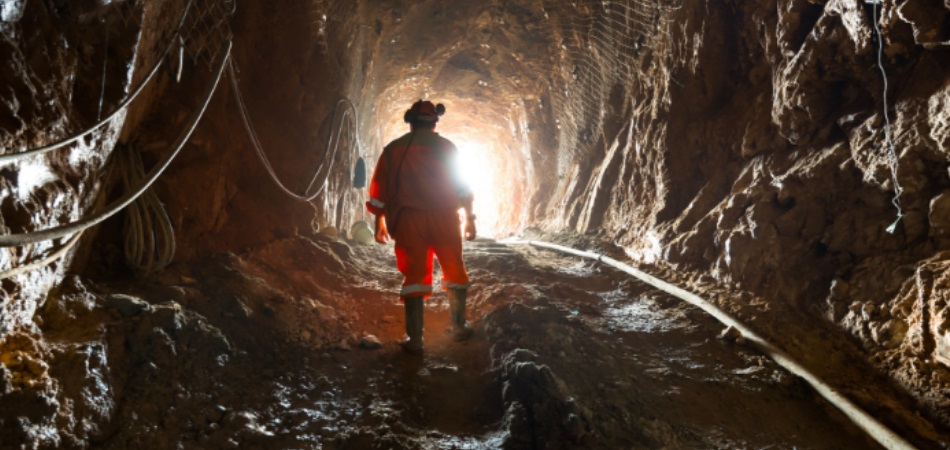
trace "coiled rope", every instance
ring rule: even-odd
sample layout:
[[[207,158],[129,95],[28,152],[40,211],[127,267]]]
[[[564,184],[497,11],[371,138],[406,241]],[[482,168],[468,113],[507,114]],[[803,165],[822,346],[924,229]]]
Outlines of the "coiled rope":
[[[172,145],[173,150],[167,155],[146,175],[146,179],[143,184],[106,207],[105,211],[98,213],[79,221],[44,230],[18,234],[0,235],[0,247],[22,246],[26,244],[56,239],[80,232],[98,224],[120,211],[138,198],[152,186],[178,154],[190,137],[204,113],[217,87],[229,60],[232,46],[231,41],[227,41],[217,66],[214,79],[201,105],[192,115],[188,124]]]
[[[175,236],[171,221],[162,203],[153,189],[148,189],[135,201],[129,205],[124,217],[124,254],[126,260],[138,277],[145,277],[167,266],[174,256],[176,249]],[[139,150],[131,145],[116,151],[117,172],[121,173],[121,181],[125,192],[133,189],[135,184],[145,177],[145,171]]]
[[[150,82],[164,62],[166,57],[177,41],[183,24],[191,8],[193,2],[189,1],[186,6],[175,32],[160,58],[153,66],[146,76],[125,100],[121,102],[113,112],[95,124],[76,135],[45,146],[17,153],[0,155],[0,165],[24,158],[40,155],[62,148],[81,139],[109,123],[120,113],[124,111],[138,96]]]
[[[331,120],[331,125],[325,152],[309,184],[302,194],[297,193],[287,187],[280,179],[273,168],[261,143],[252,122],[241,92],[233,59],[229,65],[229,77],[243,124],[256,153],[273,182],[285,193],[296,200],[308,202],[313,200],[322,193],[325,188],[338,152],[345,121],[352,112],[354,124],[358,124],[358,112],[354,104],[348,99],[344,98],[339,100],[334,107]],[[319,188],[313,194],[309,193],[319,178],[326,165],[326,170]],[[354,125],[351,129],[358,152],[360,145]],[[340,117],[338,129],[337,124],[338,111],[341,105],[346,108]],[[329,164],[326,163],[329,155]],[[334,137],[334,128],[336,132]]]

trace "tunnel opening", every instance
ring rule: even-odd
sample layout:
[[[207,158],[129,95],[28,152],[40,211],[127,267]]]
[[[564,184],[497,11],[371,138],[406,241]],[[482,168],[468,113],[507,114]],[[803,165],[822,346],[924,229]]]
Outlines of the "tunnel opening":
[[[121,214],[84,234],[0,250],[0,404],[0,442],[39,448],[540,448],[725,448],[739,446],[876,448],[877,444],[737,332],[662,293],[599,264],[520,245],[526,240],[553,241],[621,260],[703,295],[773,341],[916,446],[946,445],[950,352],[945,285],[950,206],[946,193],[946,67],[940,42],[917,43],[923,13],[883,1],[886,75],[892,75],[890,127],[901,152],[882,155],[881,81],[864,69],[877,60],[868,44],[871,21],[861,5],[766,0],[742,3],[518,0],[503,2],[293,0],[282,4],[219,0],[81,2],[74,5],[0,0],[0,81],[12,87],[0,103],[2,159],[82,128],[141,83],[145,88],[122,114],[61,152],[18,163],[0,159],[1,239],[78,220],[123,194],[111,181],[113,148],[139,148],[147,166],[159,162],[204,93],[214,94],[194,133],[154,187],[178,246],[169,265],[147,272],[129,269]],[[397,345],[406,330],[393,247],[369,245],[357,238],[358,225],[372,227],[365,190],[353,185],[356,160],[371,171],[384,145],[408,131],[402,113],[419,98],[443,103],[449,108],[436,130],[459,146],[467,182],[474,188],[480,238],[464,247],[472,281],[467,305],[476,338],[462,343],[452,341],[450,300],[437,281],[424,307],[426,353],[409,359]],[[257,138],[240,117],[236,89],[211,83],[226,44]],[[891,223],[892,168],[905,191],[906,213],[896,234],[880,224]],[[287,196],[255,155],[259,145],[298,198]],[[318,172],[313,190],[298,189]]]

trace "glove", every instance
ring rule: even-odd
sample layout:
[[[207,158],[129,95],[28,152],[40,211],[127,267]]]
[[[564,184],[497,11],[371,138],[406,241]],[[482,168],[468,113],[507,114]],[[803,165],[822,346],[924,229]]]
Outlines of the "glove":
[[[474,240],[477,236],[477,232],[475,224],[475,217],[471,217],[466,219],[464,230],[464,234],[465,240],[470,241]]]
[[[375,225],[375,229],[374,233],[376,241],[381,244],[386,244],[390,241],[390,236],[384,220],[384,215],[381,214],[376,216]]]

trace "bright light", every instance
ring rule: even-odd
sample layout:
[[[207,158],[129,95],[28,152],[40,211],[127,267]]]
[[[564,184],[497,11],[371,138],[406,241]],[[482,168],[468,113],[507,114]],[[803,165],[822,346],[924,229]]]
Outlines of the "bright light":
[[[497,207],[495,203],[498,193],[494,182],[493,169],[489,156],[488,149],[480,145],[465,141],[456,141],[459,152],[459,165],[460,175],[472,190],[475,198],[474,209],[478,218],[477,222],[479,235],[486,236],[491,236],[498,219]]]

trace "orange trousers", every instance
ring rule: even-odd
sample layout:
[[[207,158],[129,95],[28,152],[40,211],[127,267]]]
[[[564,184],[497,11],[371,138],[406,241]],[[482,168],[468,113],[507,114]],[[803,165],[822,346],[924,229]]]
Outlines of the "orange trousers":
[[[462,244],[461,223],[457,211],[429,211],[405,209],[399,214],[397,226],[393,236],[395,243],[395,251],[398,270],[404,275],[404,283],[399,297],[404,298],[419,296],[426,297],[432,294],[433,256],[437,257],[443,274],[441,285],[443,289],[454,288],[468,289],[470,282],[462,257]]]

